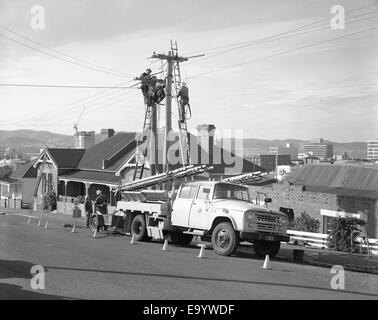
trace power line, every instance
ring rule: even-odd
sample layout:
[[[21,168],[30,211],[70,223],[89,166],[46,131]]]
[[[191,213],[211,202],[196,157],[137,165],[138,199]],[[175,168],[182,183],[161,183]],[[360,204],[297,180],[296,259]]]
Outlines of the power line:
[[[256,45],[264,44],[268,42],[280,40],[298,36],[313,32],[322,30],[329,29],[329,22],[327,17],[327,23],[319,25],[314,27],[308,28],[308,26],[316,24],[321,21],[296,28],[289,31],[280,33],[262,38],[249,41],[239,46],[228,49],[216,51],[209,55],[201,59],[198,59],[188,63],[185,65],[189,65],[195,63],[224,54],[240,49]],[[355,20],[350,20],[349,23],[353,23],[361,21],[365,21],[372,18],[376,18],[377,16],[366,17],[361,19],[355,19],[356,18],[363,16],[377,13],[378,11],[371,12],[365,13],[351,17],[351,19]],[[298,32],[302,30],[304,32]]]
[[[287,50],[278,52],[267,56],[258,58],[241,63],[236,64],[223,68],[216,69],[211,71],[205,72],[195,75],[188,77],[189,78],[195,78],[200,77],[205,75],[222,71],[237,67],[244,65],[250,64],[255,62],[267,59],[285,54],[290,53],[308,48],[326,43],[348,37],[365,32],[377,29],[378,27],[378,26],[376,27],[370,28],[359,31],[338,37],[322,41],[308,45]]]
[[[250,43],[252,41],[256,41],[260,39],[252,39],[254,40],[250,40],[219,46],[206,49],[194,50],[187,52],[186,55],[191,54],[202,52],[210,52],[218,49],[222,49],[246,44]],[[329,22],[329,17],[327,17],[302,26],[297,27],[293,29],[273,35],[268,37],[278,36],[284,34],[303,29],[310,27],[323,22]],[[347,12],[345,13],[350,13],[359,11],[372,6],[377,6],[377,4],[370,4],[354,9],[345,11]]]
[[[115,73],[126,76],[132,76],[122,72],[98,65],[79,58],[73,56],[65,53],[61,51],[51,48],[48,46],[36,41],[31,39],[12,30],[11,29],[4,26],[0,25],[0,28],[9,32],[13,34],[30,42],[56,53],[74,60],[87,64],[99,69],[102,69],[111,73]]]
[[[85,111],[85,113],[92,112],[119,102],[123,100],[129,100],[138,95],[139,93],[130,96],[122,97],[118,97],[118,99],[116,99],[110,102],[105,104],[101,104],[97,107],[93,107],[94,104]],[[54,125],[54,121],[58,121],[61,123],[63,119],[68,119],[72,117],[72,115],[68,114],[66,114],[66,115],[53,118],[53,119],[48,120],[49,123],[50,121],[52,125]],[[42,125],[39,123],[35,123],[31,125],[29,124],[22,125],[23,127],[34,128],[38,128]],[[95,103],[98,104],[100,103]]]
[[[29,48],[38,52],[57,59],[88,69],[95,70],[93,71],[98,71],[109,74],[118,76],[125,77],[126,75],[118,73],[107,71],[97,68],[85,65],[84,64],[69,60],[65,58],[57,56],[48,52],[39,49],[27,44],[12,38],[8,36],[1,33],[0,32],[0,36],[16,43],[22,46]]]
[[[0,83],[0,86],[5,87],[29,87],[50,88],[60,88],[81,89],[139,89],[135,87],[130,87],[110,86],[94,86],[74,85],[54,85],[34,84],[24,84],[4,83]]]
[[[30,118],[14,123],[14,125],[21,125],[26,122],[31,123],[43,121],[47,121],[51,119],[60,118],[65,115],[74,112],[79,106],[84,104],[91,106],[99,104],[120,96],[125,94],[129,94],[131,92],[129,91],[125,92],[120,92],[118,93],[112,92],[105,94],[100,95],[95,98],[96,95],[89,99],[82,99],[77,102],[72,103],[68,105],[62,110],[62,107],[54,112],[46,112]]]

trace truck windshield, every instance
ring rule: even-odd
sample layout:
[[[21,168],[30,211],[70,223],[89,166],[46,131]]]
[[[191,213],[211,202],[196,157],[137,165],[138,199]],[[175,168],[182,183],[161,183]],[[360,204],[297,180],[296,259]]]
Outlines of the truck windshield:
[[[234,199],[239,200],[250,201],[249,190],[245,187],[228,184],[216,184],[215,187],[214,192],[213,199]]]

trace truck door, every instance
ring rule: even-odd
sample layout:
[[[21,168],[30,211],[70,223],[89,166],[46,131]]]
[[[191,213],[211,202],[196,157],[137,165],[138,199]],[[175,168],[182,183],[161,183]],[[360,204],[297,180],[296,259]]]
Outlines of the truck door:
[[[209,202],[210,198],[212,189],[212,185],[200,185],[197,195],[192,204],[189,221],[189,226],[192,228],[204,229],[205,231],[208,227],[209,215],[208,216]]]
[[[198,184],[188,184],[182,186],[173,204],[173,209],[172,213],[171,218],[172,225],[177,226],[189,227],[189,218],[193,201],[196,194],[198,188]]]

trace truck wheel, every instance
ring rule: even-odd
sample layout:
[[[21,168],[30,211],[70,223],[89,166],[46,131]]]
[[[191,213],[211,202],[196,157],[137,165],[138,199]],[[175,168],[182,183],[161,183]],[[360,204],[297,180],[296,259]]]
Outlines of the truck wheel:
[[[172,232],[168,234],[168,239],[169,243],[179,245],[187,245],[192,241],[193,237],[191,234],[186,234],[179,232]]]
[[[148,241],[152,238],[148,237],[147,232],[145,218],[143,215],[139,214],[133,218],[131,225],[131,234],[134,235],[136,241]]]
[[[257,240],[253,242],[253,245],[256,255],[264,258],[267,254],[271,258],[275,257],[279,251],[280,247],[280,242],[278,241],[269,241]]]
[[[238,235],[233,228],[231,224],[227,222],[217,224],[213,231],[211,239],[213,249],[217,254],[227,256],[231,255],[237,248],[239,243],[239,239]]]

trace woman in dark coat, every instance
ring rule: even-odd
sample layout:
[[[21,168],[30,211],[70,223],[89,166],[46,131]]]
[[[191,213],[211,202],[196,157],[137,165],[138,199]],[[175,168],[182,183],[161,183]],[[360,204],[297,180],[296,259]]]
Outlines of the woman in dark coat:
[[[91,219],[93,212],[93,205],[91,200],[88,194],[85,198],[85,210],[87,218],[86,224],[87,228],[89,227]]]

